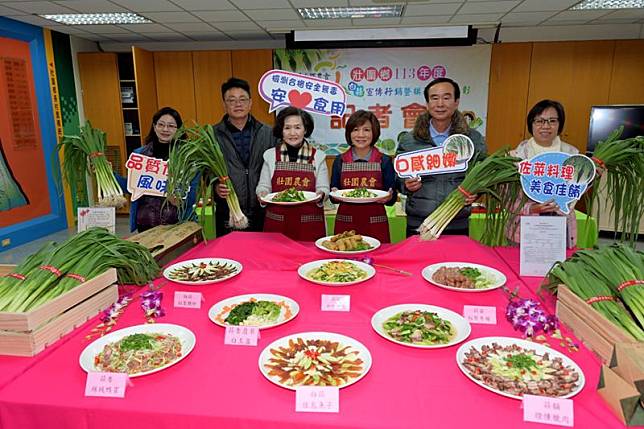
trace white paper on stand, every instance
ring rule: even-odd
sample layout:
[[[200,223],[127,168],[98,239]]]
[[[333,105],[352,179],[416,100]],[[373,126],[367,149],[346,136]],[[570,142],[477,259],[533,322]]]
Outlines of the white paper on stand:
[[[520,252],[520,276],[537,276],[542,277],[546,274],[555,262],[566,260],[566,217],[562,216],[521,216],[521,223]]]
[[[113,234],[115,234],[115,207],[78,207],[77,216],[78,233],[82,232],[91,227],[103,227]]]

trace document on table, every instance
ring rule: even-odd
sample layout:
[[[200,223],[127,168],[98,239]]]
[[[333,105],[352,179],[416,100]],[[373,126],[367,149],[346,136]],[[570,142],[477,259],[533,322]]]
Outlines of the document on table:
[[[521,216],[521,223],[520,252],[520,276],[544,276],[549,270],[555,262],[566,260],[566,217],[562,216]]]

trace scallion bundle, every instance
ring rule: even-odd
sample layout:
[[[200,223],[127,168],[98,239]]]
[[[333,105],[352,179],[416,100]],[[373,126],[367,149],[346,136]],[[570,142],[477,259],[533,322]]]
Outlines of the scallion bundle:
[[[196,174],[201,174],[199,193],[199,198],[207,202],[212,196],[212,188],[218,181],[226,185],[230,192],[226,198],[230,213],[228,224],[232,229],[244,229],[248,227],[248,220],[242,211],[233,185],[228,176],[228,167],[215,134],[214,128],[209,125],[197,125],[181,131],[186,137],[180,140],[179,144],[173,146],[168,159],[168,179],[166,191],[167,198],[171,198],[175,201],[182,201],[186,191]]]
[[[508,149],[502,149],[482,160],[475,159],[471,164],[465,177],[460,186],[449,194],[443,203],[425,219],[419,229],[421,238],[427,240],[438,239],[443,231],[454,218],[465,206],[465,198],[471,195],[487,195],[491,204],[488,208],[487,228],[488,242],[492,244],[502,240],[506,224],[511,214],[511,206],[519,195],[520,185],[517,164],[521,159],[508,156]],[[505,208],[510,212],[502,213],[501,208]]]
[[[121,188],[117,182],[111,167],[104,154],[106,145],[106,135],[103,131],[93,128],[88,120],[84,126],[80,127],[80,136],[63,136],[62,140],[57,146],[57,151],[62,155],[63,163],[63,177],[70,187],[78,191],[79,186],[86,183],[86,175],[93,174],[95,178],[97,189],[97,205],[102,206],[112,206],[118,208],[125,206],[127,200],[124,196]]]
[[[602,314],[614,324],[630,334],[639,341],[644,341],[644,253],[633,250],[621,243],[610,246],[592,250],[578,251],[570,258],[563,262],[559,262],[554,265],[546,276],[547,282],[546,287],[555,290],[559,284],[564,284],[574,293]]]
[[[607,204],[614,217],[614,230],[622,232],[621,239],[634,245],[638,235],[639,225],[644,214],[644,136],[618,140],[623,130],[623,126],[613,131],[605,140],[599,142],[594,150],[592,158],[599,170],[606,172],[606,186]],[[586,193],[588,211],[589,215],[593,213],[593,209],[599,192],[596,188],[593,192]]]
[[[23,312],[32,310],[113,267],[117,269],[119,284],[146,284],[158,275],[159,267],[148,250],[139,244],[120,239],[102,228],[91,228],[70,238],[66,241],[56,246],[49,244],[18,266],[8,275],[0,278],[0,311]]]

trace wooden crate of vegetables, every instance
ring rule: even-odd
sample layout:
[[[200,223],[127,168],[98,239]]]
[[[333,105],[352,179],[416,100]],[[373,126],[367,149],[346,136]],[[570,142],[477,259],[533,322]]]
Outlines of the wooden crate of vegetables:
[[[631,343],[644,341],[644,253],[623,244],[616,244],[597,249],[578,251],[570,258],[554,265],[547,276],[550,287],[557,287],[557,315],[562,322],[570,327],[580,339],[599,355],[604,362],[609,361],[615,344],[620,342]]]
[[[175,259],[202,241],[203,241],[202,228],[200,225],[194,222],[184,222],[184,223],[173,225],[160,225],[135,235],[128,237],[127,240],[137,243],[149,249],[152,255],[161,267]]]
[[[148,250],[141,246],[118,238],[101,228],[92,228],[71,238],[61,244],[48,243],[18,266],[0,266],[0,354],[24,356],[33,356],[58,339],[118,300],[118,286],[114,283],[145,284],[158,274],[159,268]]]

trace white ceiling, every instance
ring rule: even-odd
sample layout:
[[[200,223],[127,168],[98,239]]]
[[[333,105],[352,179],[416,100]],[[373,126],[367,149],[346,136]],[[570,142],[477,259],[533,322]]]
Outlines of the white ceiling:
[[[638,24],[644,29],[644,9],[588,11],[570,11],[566,9],[580,0],[410,0],[406,1],[390,0],[68,0],[50,1],[0,0],[0,15],[70,34],[93,41],[126,43],[210,41],[214,42],[249,41],[265,42],[283,39],[283,34],[291,30],[315,28],[383,27],[458,24],[470,24],[480,28],[491,27],[499,23],[505,28],[541,27],[545,33],[555,26],[594,26],[599,30],[608,25]],[[304,21],[295,8],[307,6],[338,6],[379,5],[384,4],[405,4],[402,18],[370,19],[352,19]],[[108,12],[129,12],[135,12],[152,20],[151,24],[117,25],[65,26],[40,18],[36,14]]]

